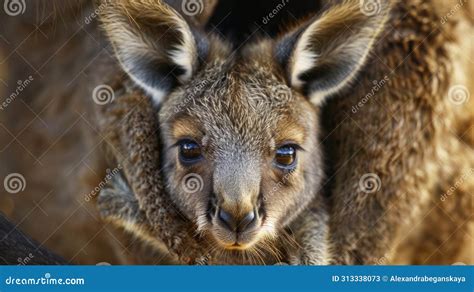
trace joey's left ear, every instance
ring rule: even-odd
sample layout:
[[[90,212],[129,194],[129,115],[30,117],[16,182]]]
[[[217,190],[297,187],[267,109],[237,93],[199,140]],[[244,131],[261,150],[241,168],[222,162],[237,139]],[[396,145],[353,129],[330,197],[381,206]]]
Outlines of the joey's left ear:
[[[374,42],[384,25],[389,9],[388,1],[378,1],[379,5],[377,11],[365,11],[359,0],[350,0],[331,8],[325,13],[293,31],[283,36],[277,43],[274,54],[277,61],[283,67],[287,74],[288,81],[292,87],[306,95],[314,104],[320,104],[327,97],[342,90],[349,85],[364,64],[373,46]]]
[[[205,60],[207,53],[207,38],[199,31],[195,29],[175,10],[161,0],[100,0],[104,8],[100,11],[100,15],[104,30],[114,48],[115,54],[123,69],[135,83],[151,96],[155,104],[159,105],[168,94],[176,87],[191,79],[197,68],[200,60]]]

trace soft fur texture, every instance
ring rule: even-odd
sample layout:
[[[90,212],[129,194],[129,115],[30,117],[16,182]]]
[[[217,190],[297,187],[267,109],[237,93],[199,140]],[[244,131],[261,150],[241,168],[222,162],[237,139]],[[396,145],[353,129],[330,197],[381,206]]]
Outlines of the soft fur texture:
[[[335,114],[326,120],[338,133],[348,120],[363,126],[363,137],[372,136],[375,142],[380,138],[380,142],[366,144],[367,140],[337,140],[336,150],[331,149],[330,154],[337,153],[333,158],[334,168],[338,170],[332,193],[331,233],[330,247],[337,256],[333,257],[334,263],[375,263],[392,261],[397,248],[403,247],[404,254],[410,252],[403,242],[409,242],[413,224],[425,225],[423,214],[435,216],[433,209],[438,209],[449,217],[460,218],[451,222],[461,225],[451,234],[436,233],[436,238],[445,238],[462,232],[469,234],[472,217],[469,213],[457,212],[449,214],[447,210],[441,211],[452,203],[461,205],[451,210],[469,210],[471,199],[468,195],[472,185],[472,176],[463,174],[469,172],[473,165],[472,149],[450,133],[456,129],[455,121],[449,128],[436,120],[441,118],[450,119],[446,112],[437,112],[437,108],[454,107],[444,98],[450,83],[448,75],[450,52],[443,47],[450,41],[432,26],[414,28],[409,20],[431,24],[437,11],[428,3],[408,5],[398,3],[391,14],[390,24],[398,30],[396,34],[386,33],[375,54],[385,58],[388,67],[368,66],[350,96],[354,97],[363,96],[372,83],[363,81],[381,80],[388,76],[388,85],[377,89],[376,100],[371,100],[359,110],[371,112],[370,117],[381,119],[377,122],[356,122],[367,117],[360,113],[352,113],[350,118],[339,119],[340,113],[350,114],[345,105],[357,105],[356,99],[341,95],[336,101],[328,106],[328,112]],[[363,191],[358,183],[362,175],[369,172],[377,174],[381,179],[383,191],[369,194]],[[451,203],[446,200],[436,202],[436,189],[445,190],[463,176],[463,185],[456,189],[457,201]],[[428,61],[411,63],[411,58],[419,58],[423,55],[417,52],[425,48],[424,56],[435,51],[439,66]],[[403,101],[405,109],[412,102],[416,115],[411,111],[396,111],[398,100]],[[339,164],[358,157],[357,161],[365,161],[349,169]],[[399,82],[405,86],[413,86],[414,90],[392,91],[393,85]],[[384,104],[383,111],[372,112],[373,103]],[[466,242],[459,245],[459,255],[464,256],[462,249],[469,245],[469,237]],[[392,115],[395,120],[384,122],[388,125],[381,131],[380,124]],[[449,180],[429,179],[436,172]],[[438,249],[428,256],[423,261],[428,262],[437,256]],[[401,23],[398,17],[408,8],[410,12]],[[416,33],[420,34],[420,44],[409,47],[410,42],[416,42]],[[384,143],[387,137],[393,137],[394,145]],[[441,169],[436,163],[437,158],[445,161]],[[444,129],[443,141],[435,140]],[[416,143],[414,148],[408,144],[400,145],[404,141]],[[399,123],[412,116],[415,120]],[[340,104],[336,111],[331,110],[336,104]],[[411,37],[403,38],[408,31]],[[451,135],[450,144],[445,143]],[[347,130],[353,126],[349,122]],[[384,114],[387,109],[391,115]],[[385,97],[391,101],[384,102]],[[339,128],[334,125],[339,122]]]
[[[274,242],[269,254],[259,253],[257,257],[251,254],[227,252],[217,252],[210,241],[197,233],[197,225],[182,215],[174,202],[170,202],[170,195],[166,192],[161,179],[160,160],[156,122],[153,108],[144,96],[135,92],[128,93],[117,91],[120,98],[111,105],[103,108],[102,114],[103,119],[102,130],[108,140],[117,163],[123,165],[126,179],[118,175],[109,183],[110,187],[102,191],[99,197],[98,204],[102,216],[107,220],[122,227],[126,230],[131,231],[137,236],[163,249],[162,240],[169,252],[177,255],[179,260],[184,263],[207,264],[253,263],[268,264],[282,261],[298,263],[303,256],[308,256],[308,263],[323,263],[328,259],[325,242],[327,235],[327,219],[321,197],[315,198],[308,211],[315,214],[307,217],[309,223],[299,223],[307,226],[311,225],[311,238],[305,233],[308,238],[302,238],[301,245],[312,243],[305,252],[299,251],[298,244],[284,236]],[[313,221],[308,218],[317,219]]]
[[[378,43],[372,59],[349,96],[336,99],[325,108],[325,129],[334,129],[329,138],[327,152],[333,164],[332,200],[330,218],[332,248],[335,254],[334,263],[355,264],[397,263],[402,264],[451,264],[455,262],[472,263],[473,206],[474,178],[472,171],[474,160],[472,133],[465,130],[473,127],[474,105],[472,97],[461,105],[456,105],[448,94],[450,88],[459,84],[463,85],[473,94],[473,84],[469,66],[461,59],[474,55],[472,43],[465,36],[473,34],[472,21],[462,16],[467,6],[462,8],[457,15],[442,25],[439,20],[450,10],[441,10],[444,1],[412,0],[396,2],[387,25],[388,29]],[[357,184],[363,173],[375,173],[380,177],[381,185],[380,191],[366,195]],[[359,103],[363,97],[371,91],[376,93],[354,113],[353,107]],[[388,76],[388,83],[378,90],[371,89],[375,80],[379,81]],[[443,200],[444,195],[454,187],[454,193]],[[457,3],[453,0],[451,8]]]
[[[330,203],[327,218],[329,222],[329,244],[331,264],[377,264],[381,263],[450,264],[456,262],[473,263],[472,252],[473,217],[472,200],[474,181],[471,170],[474,164],[474,98],[461,105],[452,104],[448,96],[449,88],[460,83],[473,92],[472,67],[468,64],[474,54],[469,35],[473,34],[471,2],[467,4],[442,25],[440,21],[458,1],[435,0],[396,1],[384,32],[376,43],[376,49],[349,90],[332,99],[322,108],[325,152],[328,181],[325,187]],[[26,231],[66,257],[93,264],[105,257],[116,263],[133,262],[126,256],[120,255],[109,234],[98,233],[104,224],[88,216],[94,213],[94,205],[75,213],[75,203],[99,183],[104,173],[103,152],[89,154],[96,147],[97,133],[88,123],[81,123],[79,128],[67,133],[56,147],[40,158],[48,167],[37,165],[20,145],[14,144],[2,153],[2,175],[18,170],[29,180],[26,193],[16,197],[2,193],[0,207],[18,222],[27,218],[23,224]],[[79,32],[66,48],[68,53],[61,51],[62,46],[78,28],[70,23],[64,31],[42,26],[43,31],[54,37],[44,41],[33,38],[25,39],[35,28],[19,22],[22,18],[15,18],[4,27],[10,44],[1,43],[6,56],[17,47],[22,57],[14,55],[7,61],[12,63],[8,84],[13,84],[31,73],[31,67],[22,61],[23,56],[38,69],[54,53],[60,54],[41,70],[42,82],[33,83],[0,118],[13,133],[22,133],[21,142],[46,150],[64,130],[54,125],[68,125],[75,121],[78,111],[89,114],[94,106],[89,96],[92,88],[118,72],[116,67],[107,63],[96,63],[82,75],[83,65],[97,55],[96,41],[88,36],[97,32],[95,25]],[[158,224],[152,235],[162,238],[171,250],[181,255],[183,262],[193,263],[202,256],[201,247],[195,245],[194,226],[173,231],[169,226],[182,226],[171,211],[158,212],[171,206],[164,196],[151,199],[148,213],[154,219],[167,218],[171,224]],[[123,116],[133,108],[145,110],[126,118],[132,125],[141,125],[153,115],[150,102],[139,93],[122,99],[130,102],[117,104],[115,114]],[[133,161],[143,161],[132,146],[141,142],[142,133],[150,134],[151,129],[131,129],[126,126],[109,132],[125,134],[114,138],[117,143]],[[132,189],[138,196],[142,180],[150,180],[144,185],[158,191],[157,178],[152,175],[145,178],[139,176],[155,170],[147,167],[126,168]],[[380,177],[381,187],[377,193],[367,194],[360,189],[359,182],[365,173],[375,173]],[[47,104],[49,110],[40,116],[51,126],[45,130],[40,120],[32,120],[27,132],[20,131],[31,122],[17,118],[31,116],[31,112],[22,102],[40,114]],[[78,157],[88,157],[81,170],[74,173],[73,179],[64,173],[79,165]],[[298,222],[304,225],[322,222],[325,218],[308,218]],[[8,145],[11,136],[0,128],[2,146]],[[34,200],[47,209],[49,216],[44,216],[33,204]],[[99,114],[95,124],[107,124],[107,117]],[[375,87],[373,82],[383,80],[386,75],[389,81],[382,86]],[[297,257],[310,264],[314,255]],[[359,103],[370,92],[375,92],[367,101]],[[156,158],[156,149],[148,148],[147,153],[155,153],[151,158]],[[40,231],[36,226],[40,220],[45,226]],[[310,244],[299,251],[311,250],[314,246]],[[55,190],[52,197],[46,196],[51,189]],[[154,226],[159,221],[150,221],[147,225]],[[317,236],[306,233],[310,241]],[[74,220],[68,220],[70,213],[74,214]],[[188,240],[194,248],[186,248]],[[60,232],[52,233],[61,224]],[[74,87],[65,86],[72,80]],[[88,253],[78,254],[83,248]]]
[[[182,217],[179,212],[166,194],[160,174],[160,156],[155,115],[152,104],[140,94],[132,94],[128,96],[121,96],[120,100],[107,107],[103,108],[102,132],[107,134],[110,145],[117,162],[123,165],[132,190],[133,204],[127,198],[131,194],[118,184],[111,182],[112,186],[122,191],[103,191],[99,200],[99,205],[103,217],[126,228],[129,221],[134,227],[134,233],[141,235],[145,238],[158,238],[165,243],[170,252],[175,253],[184,263],[195,263],[205,255],[206,247],[203,243],[195,239],[195,229],[187,219]],[[125,185],[129,184],[124,181]]]
[[[296,234],[310,241],[308,252],[318,251],[311,260],[302,263],[327,263],[326,222],[325,207],[320,203],[314,203],[307,216],[305,210],[313,201],[318,202],[322,200],[319,190],[321,183],[323,165],[318,144],[318,124],[317,111],[308,101],[318,105],[325,99],[345,88],[357,74],[382,27],[387,14],[387,6],[383,6],[379,14],[366,16],[355,1],[348,1],[334,7],[278,40],[263,39],[247,44],[237,51],[232,51],[226,42],[212,35],[207,37],[191,28],[162,2],[136,1],[119,1],[114,3],[104,2],[111,7],[102,13],[104,28],[115,47],[117,56],[125,70],[136,84],[147,92],[166,88],[170,92],[163,102],[159,117],[165,186],[165,190],[174,204],[197,228],[204,238],[218,242],[214,250],[225,254],[238,243],[235,235],[219,224],[217,213],[224,208],[237,218],[256,209],[256,227],[246,232],[238,233],[239,242],[245,251],[240,252],[244,258],[248,249],[260,258],[268,257],[266,253],[274,253],[276,262],[281,258],[275,250],[293,223],[309,218],[323,221],[302,224],[308,231],[295,230]],[[299,151],[297,168],[287,174],[273,164],[273,152],[284,143],[299,144],[304,151]],[[177,161],[176,144],[183,138],[196,140],[204,150],[205,160],[194,166],[187,166]],[[189,175],[196,176],[200,189],[191,194],[183,188]],[[147,189],[144,177],[141,184],[146,191],[135,190],[139,200],[144,196],[155,199],[163,194]],[[146,213],[149,220],[159,222],[149,210],[152,204],[140,202],[140,206]],[[308,55],[314,55],[303,71],[297,63]],[[155,159],[142,160],[138,165],[158,163],[159,154],[154,154]],[[176,53],[182,46],[187,55],[176,62]],[[199,56],[196,49],[199,44],[207,44]],[[158,64],[150,71],[143,63]],[[349,25],[352,29],[353,39],[345,32]],[[157,65],[162,63],[170,57],[165,67]],[[145,125],[132,127],[143,131]],[[146,147],[136,143],[137,150]],[[126,141],[133,141],[127,132]],[[176,83],[168,80],[177,76]],[[131,177],[132,184],[139,178]],[[209,257],[214,257],[214,252],[210,250]],[[135,64],[131,71],[129,61]],[[290,236],[298,245],[299,241]],[[136,49],[144,45],[146,49]]]

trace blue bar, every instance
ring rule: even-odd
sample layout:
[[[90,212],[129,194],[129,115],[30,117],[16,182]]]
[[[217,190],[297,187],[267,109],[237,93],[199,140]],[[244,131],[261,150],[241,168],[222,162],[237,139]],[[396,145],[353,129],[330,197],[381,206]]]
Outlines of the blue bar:
[[[206,267],[196,266],[0,266],[0,292],[17,291],[243,291],[363,291],[404,291],[428,291],[432,292],[439,291],[474,292],[473,280],[474,266],[336,266],[318,267],[272,266],[261,267],[239,266]],[[420,277],[417,282],[401,282],[402,277],[416,277]],[[69,283],[73,282],[77,285],[58,285],[60,279]],[[20,284],[29,281],[35,280],[35,284]]]

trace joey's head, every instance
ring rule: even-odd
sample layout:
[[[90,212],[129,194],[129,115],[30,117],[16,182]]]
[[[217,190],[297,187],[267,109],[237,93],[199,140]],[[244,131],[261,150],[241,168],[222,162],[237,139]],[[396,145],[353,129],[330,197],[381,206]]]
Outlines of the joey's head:
[[[303,210],[319,191],[322,175],[321,149],[318,140],[318,106],[328,98],[346,89],[363,65],[384,22],[383,10],[378,15],[367,16],[359,6],[359,1],[348,1],[300,25],[277,39],[260,39],[245,45],[237,51],[221,39],[191,26],[183,17],[160,1],[132,1],[120,0],[111,2],[102,14],[104,27],[115,49],[116,56],[129,77],[152,98],[157,108],[157,122],[160,126],[164,175],[168,192],[180,211],[196,224],[198,230],[226,249],[249,249],[261,242],[273,238]]]

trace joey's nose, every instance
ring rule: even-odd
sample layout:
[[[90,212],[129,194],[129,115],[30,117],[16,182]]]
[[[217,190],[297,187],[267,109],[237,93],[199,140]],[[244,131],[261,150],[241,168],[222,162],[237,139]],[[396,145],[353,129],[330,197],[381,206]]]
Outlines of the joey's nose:
[[[250,227],[251,227],[256,218],[254,211],[249,212],[243,216],[239,217],[236,217],[232,214],[228,212],[223,209],[220,209],[218,216],[220,221],[224,224],[223,225],[232,231],[237,232],[242,232],[246,230]]]

